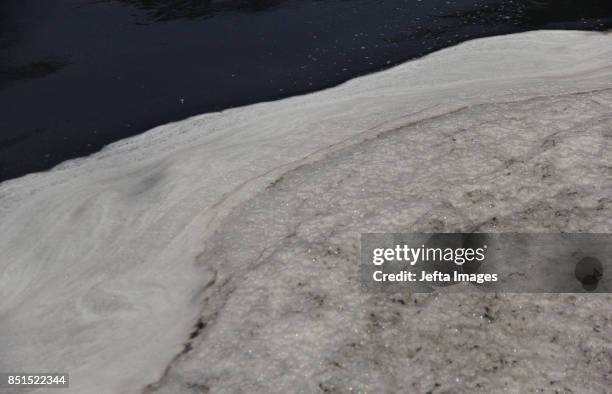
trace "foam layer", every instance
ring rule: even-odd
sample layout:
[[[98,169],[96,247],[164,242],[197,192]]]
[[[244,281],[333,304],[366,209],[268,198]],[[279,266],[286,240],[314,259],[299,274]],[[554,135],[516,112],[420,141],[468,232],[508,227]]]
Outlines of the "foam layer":
[[[232,392],[257,383],[261,389],[286,390],[293,384],[337,384],[339,388],[369,368],[351,368],[317,381],[318,367],[330,355],[318,347],[338,349],[353,339],[340,333],[343,327],[366,327],[367,311],[384,310],[384,301],[354,293],[351,253],[331,273],[346,273],[346,280],[332,282],[325,268],[305,266],[303,253],[324,253],[329,230],[348,246],[363,231],[454,229],[488,223],[493,213],[507,221],[497,229],[545,231],[610,231],[609,133],[612,78],[612,34],[549,31],[490,38],[469,42],[323,92],[190,118],[115,144],[93,156],[0,185],[0,345],[3,349],[0,370],[71,372],[71,391],[81,393],[132,392],[161,379],[151,390],[178,392],[207,387]],[[296,305],[297,322],[285,314],[287,275],[308,270],[306,285],[315,287],[312,308],[302,299]],[[256,359],[265,369],[251,365],[244,353],[250,343],[243,331],[250,327],[260,342]],[[360,381],[363,388],[384,388],[390,377],[381,374],[378,379]],[[311,251],[287,240],[289,235],[304,231]],[[318,304],[316,294],[325,294],[323,320],[308,312]],[[192,327],[198,318],[207,324],[185,349]],[[477,309],[486,299],[471,294],[465,302]],[[434,326],[442,306],[425,312]],[[509,309],[536,300],[506,300]],[[243,375],[231,374],[231,365],[248,366]],[[554,310],[563,299],[539,299]],[[594,307],[610,306],[608,297],[595,300]],[[543,184],[541,171],[552,171],[555,176]],[[571,210],[561,218],[553,213],[562,208]],[[502,177],[502,172],[513,166],[511,179]],[[554,137],[560,142],[552,148],[544,143]],[[426,334],[416,331],[413,340],[424,340]],[[393,329],[410,327],[407,319]],[[570,204],[588,213],[572,212]],[[502,339],[507,342],[517,335],[512,333]],[[387,368],[400,368],[402,364],[390,363]],[[361,366],[357,352],[351,358]],[[609,337],[609,325],[602,330]]]

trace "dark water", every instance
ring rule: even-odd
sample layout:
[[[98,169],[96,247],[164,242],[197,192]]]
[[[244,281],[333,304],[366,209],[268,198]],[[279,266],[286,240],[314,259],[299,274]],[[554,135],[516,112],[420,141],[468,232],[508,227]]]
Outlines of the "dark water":
[[[606,30],[612,26],[612,0],[515,0],[511,1],[369,0],[1,0],[0,8],[0,181],[46,169],[67,159],[92,153],[110,142],[144,131],[154,126],[196,114],[325,88],[362,74],[383,68],[471,38],[542,28]]]

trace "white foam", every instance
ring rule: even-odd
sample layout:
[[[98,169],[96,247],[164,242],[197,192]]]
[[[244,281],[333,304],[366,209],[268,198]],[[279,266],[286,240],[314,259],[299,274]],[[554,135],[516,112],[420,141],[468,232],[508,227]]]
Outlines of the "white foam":
[[[218,223],[237,204],[247,199],[280,174],[339,146],[356,142],[376,131],[431,117],[459,108],[485,102],[496,102],[585,91],[612,87],[612,34],[560,31],[541,31],[471,41],[373,75],[362,77],[322,92],[195,117],[156,128],[141,135],[114,144],[93,156],[66,163],[46,173],[34,174],[0,184],[0,345],[2,352],[0,371],[70,371],[72,393],[134,392],[146,384],[158,380],[173,357],[180,352],[200,308],[198,294],[214,277],[205,266],[196,267],[195,260]]]

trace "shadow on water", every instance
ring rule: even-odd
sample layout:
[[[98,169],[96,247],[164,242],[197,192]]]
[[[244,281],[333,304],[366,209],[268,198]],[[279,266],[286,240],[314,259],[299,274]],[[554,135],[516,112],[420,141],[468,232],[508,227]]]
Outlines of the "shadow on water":
[[[125,4],[144,12],[143,15],[139,15],[139,21],[145,21],[149,23],[179,19],[191,19],[211,17],[221,13],[232,12],[253,13],[266,11],[281,4],[282,0],[97,0],[92,3],[103,3],[113,2]]]
[[[26,64],[16,65],[6,65],[0,66],[0,87],[3,79],[16,81],[30,79],[43,78],[59,71],[66,66],[67,61],[55,58],[46,58],[38,60]]]
[[[440,8],[431,10],[441,18],[451,18],[460,20],[464,24],[478,23],[482,25],[489,24],[511,23],[517,25],[523,24],[535,26],[557,22],[569,22],[609,16],[611,6],[609,0],[533,0],[511,1],[484,1],[480,0],[469,4],[469,9],[462,8],[462,1],[454,1],[446,2],[448,9]],[[181,19],[192,19],[212,17],[218,14],[235,12],[252,13],[267,11],[289,1],[287,0],[94,0],[91,4],[102,3],[118,3],[129,6],[144,12],[134,16],[149,23]],[[313,3],[322,2],[353,1],[351,0],[314,0]],[[601,27],[605,27],[602,21]]]
[[[213,0],[2,0],[0,4],[0,108],[0,181],[49,168],[65,160],[93,153],[109,143],[144,131],[158,125],[202,113],[305,93],[330,87],[360,75],[383,69],[469,39],[536,29],[568,29],[605,30],[612,27],[612,0]]]

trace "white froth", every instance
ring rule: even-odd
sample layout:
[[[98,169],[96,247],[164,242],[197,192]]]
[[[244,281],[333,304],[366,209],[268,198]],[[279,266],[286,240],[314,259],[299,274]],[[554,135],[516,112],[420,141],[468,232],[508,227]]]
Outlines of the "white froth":
[[[362,77],[322,92],[205,115],[158,127],[139,136],[115,143],[93,156],[63,164],[49,172],[34,174],[0,184],[0,323],[1,371],[68,371],[71,376],[71,393],[135,392],[160,378],[173,357],[180,352],[201,309],[199,294],[214,278],[207,266],[194,263],[222,219],[239,203],[244,202],[284,172],[342,146],[358,142],[371,134],[481,103],[503,102],[612,88],[612,35],[570,31],[541,31],[471,41],[373,75]]]

